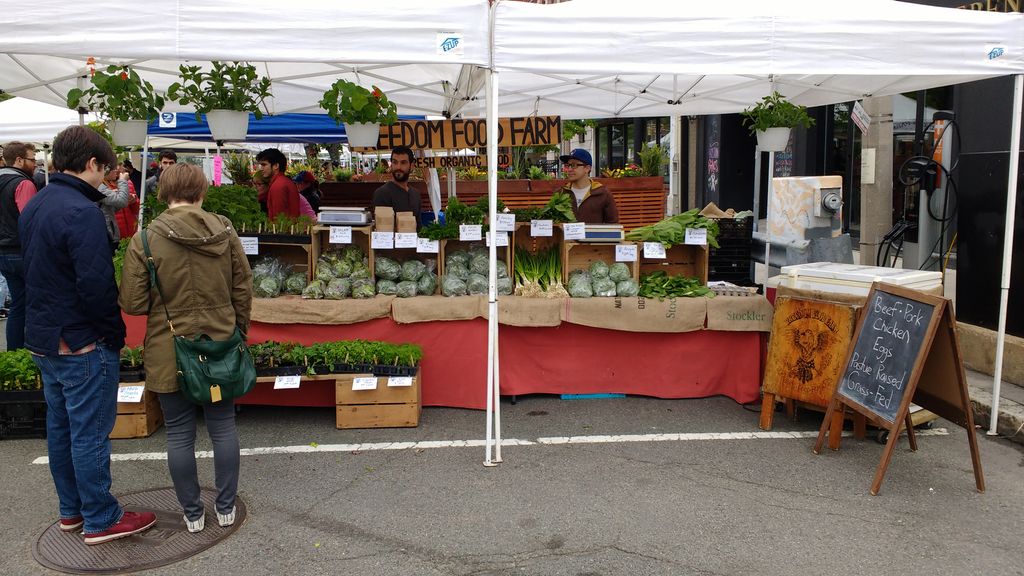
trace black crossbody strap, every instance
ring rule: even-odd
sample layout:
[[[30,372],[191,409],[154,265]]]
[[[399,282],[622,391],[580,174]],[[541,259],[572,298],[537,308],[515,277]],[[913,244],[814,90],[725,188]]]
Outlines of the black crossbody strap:
[[[141,229],[141,236],[146,262],[150,277],[150,283],[156,287],[162,301],[167,321],[172,337],[175,336],[175,331],[166,306],[166,299],[163,294],[161,286],[158,279],[154,260],[151,253],[148,241],[147,232],[147,228]]]

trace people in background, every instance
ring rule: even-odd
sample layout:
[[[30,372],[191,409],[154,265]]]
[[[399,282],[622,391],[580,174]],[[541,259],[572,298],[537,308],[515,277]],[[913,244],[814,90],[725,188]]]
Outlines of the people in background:
[[[145,231],[163,293],[152,289],[141,238],[133,237],[125,256],[120,302],[126,314],[148,315],[145,343],[146,357],[146,389],[157,393],[166,422],[168,467],[188,532],[199,532],[205,528],[205,514],[198,477],[195,451],[197,408],[179,390],[173,337],[161,308],[168,308],[179,333],[189,338],[203,333],[218,341],[231,337],[236,327],[244,334],[248,332],[252,299],[252,274],[239,238],[227,218],[204,211],[201,206],[209,185],[200,167],[183,164],[168,168],[162,179],[158,197],[168,204],[168,209],[154,219]],[[219,525],[226,528],[235,522],[240,453],[233,398],[201,406],[214,454],[214,475],[217,492],[214,511]]]
[[[598,182],[593,181],[590,177],[592,162],[591,154],[587,150],[581,149],[574,149],[567,155],[560,156],[568,183],[557,191],[569,194],[572,200],[573,211],[578,221],[593,224],[613,224],[619,222],[618,211],[613,195]]]
[[[300,209],[299,194],[294,182],[286,176],[287,158],[279,149],[269,148],[260,152],[256,158],[260,171],[267,184],[265,198],[260,198],[261,202],[265,200],[268,218],[272,220],[281,213],[293,218],[300,215]]]
[[[116,213],[129,206],[134,201],[138,205],[138,199],[129,180],[129,173],[116,165],[108,168],[98,189],[105,196],[100,202],[100,206],[103,213],[108,234],[115,249],[121,237],[121,230],[118,224]]]
[[[176,153],[170,150],[164,150],[159,154],[158,161],[158,165],[154,171],[155,173],[146,180],[146,186],[147,190],[153,190],[154,186],[158,186],[160,177],[163,171],[177,163],[177,157]]]
[[[84,544],[96,545],[143,531],[157,523],[153,512],[125,511],[111,493],[110,436],[115,424],[121,348],[125,341],[125,327],[117,301],[119,291],[114,281],[113,256],[99,202],[105,197],[98,191],[108,167],[118,163],[112,149],[103,136],[84,126],[71,126],[57,135],[53,145],[53,162],[59,172],[51,177],[50,184],[28,201],[18,223],[24,261],[26,296],[25,344],[39,370],[47,403],[46,430],[49,466],[59,501],[59,529],[72,534],[84,529]]]
[[[393,149],[391,153],[390,174],[391,180],[375,190],[373,198],[373,205],[390,207],[396,212],[413,212],[419,227],[421,204],[421,192],[408,184],[413,164],[413,151],[409,148],[402,145]]]
[[[12,350],[24,347],[25,317],[25,281],[20,238],[18,227],[20,215],[31,198],[36,194],[37,190],[32,178],[35,166],[35,148],[32,144],[19,142],[10,142],[3,147],[3,158],[5,167],[0,168],[0,272],[6,280],[11,300],[6,327],[7,349]]]
[[[319,189],[319,183],[313,173],[307,170],[303,170],[296,175],[293,179],[297,187],[299,193],[308,203],[311,209],[314,213],[319,212],[321,201],[321,193]]]
[[[131,182],[136,193],[141,189],[142,175],[141,171],[134,167],[134,166],[130,159],[126,157],[122,164],[124,168],[129,174],[129,181]]]

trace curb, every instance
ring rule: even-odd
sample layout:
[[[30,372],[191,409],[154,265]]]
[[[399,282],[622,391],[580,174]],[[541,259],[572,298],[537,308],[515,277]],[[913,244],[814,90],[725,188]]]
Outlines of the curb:
[[[1024,444],[1024,405],[1007,397],[1005,390],[1009,387],[1015,387],[1015,385],[1004,382],[1001,386],[1002,390],[1000,399],[997,429],[998,435],[1012,442]],[[979,431],[986,434],[991,422],[991,413],[992,399],[991,388],[984,388],[972,382],[969,386],[969,393],[974,415],[975,424],[983,429]]]

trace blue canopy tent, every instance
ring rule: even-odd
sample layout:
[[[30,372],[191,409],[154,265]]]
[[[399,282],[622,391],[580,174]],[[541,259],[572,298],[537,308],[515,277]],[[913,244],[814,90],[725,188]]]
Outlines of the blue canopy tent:
[[[326,143],[347,142],[345,128],[325,114],[314,114],[294,113],[275,115],[265,115],[259,120],[250,112],[248,133],[245,142],[310,143]],[[148,126],[148,135],[170,137],[179,139],[213,141],[209,127],[205,120],[198,122],[192,112],[170,113],[165,112],[163,122],[156,120]],[[400,116],[400,119],[421,119],[421,116]],[[174,123],[176,127],[161,127],[161,122],[165,125]]]

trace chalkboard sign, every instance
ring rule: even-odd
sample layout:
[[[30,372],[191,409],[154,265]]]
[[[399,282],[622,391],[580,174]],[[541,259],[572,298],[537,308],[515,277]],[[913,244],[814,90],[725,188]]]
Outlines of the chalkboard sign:
[[[848,363],[841,379],[838,392],[845,398],[857,403],[891,423],[895,423],[923,344],[929,336],[929,329],[935,309],[933,305],[880,290],[875,290],[863,311],[863,320]]]

